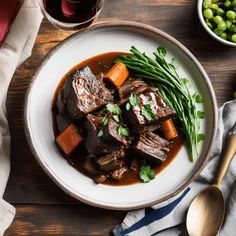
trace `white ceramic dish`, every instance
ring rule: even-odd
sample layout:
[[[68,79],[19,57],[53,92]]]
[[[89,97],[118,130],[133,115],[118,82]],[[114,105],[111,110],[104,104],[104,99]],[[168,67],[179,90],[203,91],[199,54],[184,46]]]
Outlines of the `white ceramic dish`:
[[[36,158],[41,166],[57,185],[70,195],[77,199],[89,204],[105,208],[126,210],[144,207],[159,203],[176,195],[188,185],[199,173],[205,163],[215,135],[217,118],[217,108],[215,96],[209,78],[199,63],[187,49],[176,40],[165,33],[147,25],[131,22],[120,22],[116,23],[101,23],[74,34],[62,42],[48,53],[35,75],[27,94],[25,106],[25,122],[26,132],[29,143]],[[75,65],[88,58],[101,53],[113,51],[128,51],[132,45],[150,54],[161,44],[167,48],[169,57],[175,57],[179,62],[181,66],[178,73],[192,79],[196,89],[201,93],[204,99],[203,107],[206,117],[202,125],[202,131],[206,136],[202,146],[200,155],[193,164],[189,160],[185,147],[183,147],[178,155],[171,164],[158,175],[154,180],[147,184],[137,184],[119,187],[96,184],[89,178],[85,176],[68,164],[66,160],[62,157],[55,144],[52,123],[52,116],[51,109],[53,96],[58,83],[66,72]]]
[[[223,39],[215,34],[207,25],[204,19],[202,9],[203,0],[198,0],[197,7],[198,15],[201,23],[203,27],[209,35],[219,42],[225,45],[230,46],[236,47],[236,43],[231,42],[224,39]]]

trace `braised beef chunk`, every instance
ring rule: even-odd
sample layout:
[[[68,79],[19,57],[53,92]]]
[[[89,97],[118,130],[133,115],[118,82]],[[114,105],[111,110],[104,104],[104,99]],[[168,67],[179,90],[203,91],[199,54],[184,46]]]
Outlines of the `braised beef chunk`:
[[[68,78],[63,87],[57,102],[58,108],[60,110],[64,109],[63,107],[65,103],[68,111],[72,119],[77,119],[81,118],[85,114],[87,114],[95,110],[108,103],[114,101],[111,93],[104,85],[101,78],[94,75],[88,66],[87,66],[79,70],[76,70],[68,76]]]
[[[94,180],[95,180],[96,183],[102,183],[106,181],[107,179],[108,178],[104,175],[103,174],[96,176]]]
[[[86,115],[85,126],[87,133],[85,141],[85,145],[88,152],[91,153],[98,155],[106,154],[111,152],[118,148],[116,147],[111,144],[104,141],[100,135],[98,135],[99,133],[102,129],[102,117],[100,117],[90,114]]]
[[[164,121],[172,117],[176,114],[172,109],[165,104],[162,98],[158,95],[157,91],[154,90],[150,88],[144,92],[138,95],[138,104],[139,105],[131,107],[128,111],[124,108],[122,109],[126,112],[125,117],[126,121],[129,125],[133,131],[136,131],[144,129],[147,125],[155,124],[158,125]],[[152,128],[154,127],[149,126]]]
[[[86,170],[87,173],[93,176],[95,176],[99,174],[99,169],[94,158],[89,158],[84,162],[82,163],[82,167],[85,171]]]
[[[121,100],[126,99],[131,95],[131,93],[139,94],[146,90],[148,86],[143,80],[139,79],[134,79],[130,78],[132,79],[126,80],[126,81],[119,89],[119,95]]]
[[[63,88],[59,91],[56,103],[59,113],[65,113],[67,111],[66,106],[66,101],[64,97],[64,90]]]
[[[119,169],[113,171],[111,175],[111,178],[114,180],[119,180],[123,177],[124,173],[128,171],[128,168],[124,166],[125,167],[122,167]]]
[[[146,131],[141,133],[140,133],[138,138],[137,140],[132,147],[136,152],[140,154],[144,157],[155,163],[160,164],[166,159],[169,148],[168,149],[169,142],[166,140],[151,132]]]
[[[125,165],[123,159],[125,155],[124,149],[122,148],[120,149],[115,151],[99,158],[97,158],[97,163],[100,168],[101,171],[108,173],[115,170],[119,169]]]
[[[108,120],[107,125],[104,126],[104,134],[103,138],[108,141],[115,144],[120,145],[127,145],[127,141],[125,137],[125,136],[119,134],[118,131],[118,123],[111,117],[109,117]]]

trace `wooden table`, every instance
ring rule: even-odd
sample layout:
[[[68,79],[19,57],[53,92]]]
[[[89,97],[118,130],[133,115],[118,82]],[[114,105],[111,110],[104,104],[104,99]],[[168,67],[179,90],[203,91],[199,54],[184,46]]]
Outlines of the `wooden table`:
[[[100,235],[109,235],[114,226],[121,222],[126,213],[122,212],[105,210],[92,207],[83,204],[75,200],[68,196],[54,184],[42,170],[34,158],[27,144],[24,132],[23,123],[24,95],[36,68],[40,63],[44,55],[55,45],[69,35],[69,32],[64,32],[55,28],[45,19],[41,26],[32,55],[23,65],[18,68],[14,76],[8,92],[7,107],[12,139],[11,151],[12,165],[11,174],[4,198],[14,205],[17,211],[15,219],[11,227],[7,230],[6,235]],[[223,104],[226,100],[232,99],[233,93],[236,88],[236,48],[232,48],[220,45],[208,36],[201,26],[197,15],[196,4],[191,0],[106,0],[102,13],[98,20],[129,20],[141,22],[149,24],[166,32],[174,37],[182,43],[196,56],[207,72],[213,84],[219,106]]]

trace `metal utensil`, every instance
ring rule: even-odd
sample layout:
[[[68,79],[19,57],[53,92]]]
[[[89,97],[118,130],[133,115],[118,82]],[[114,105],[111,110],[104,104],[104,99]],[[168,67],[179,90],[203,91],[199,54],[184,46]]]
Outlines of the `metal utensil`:
[[[187,226],[187,230],[190,236],[216,236],[223,222],[225,213],[225,205],[223,193],[220,189],[220,185],[223,178],[225,174],[232,159],[236,152],[236,121],[229,133],[227,138],[227,142],[222,161],[216,178],[214,182],[211,186],[207,188],[197,195],[191,204],[188,211],[187,216],[187,220],[186,224]]]

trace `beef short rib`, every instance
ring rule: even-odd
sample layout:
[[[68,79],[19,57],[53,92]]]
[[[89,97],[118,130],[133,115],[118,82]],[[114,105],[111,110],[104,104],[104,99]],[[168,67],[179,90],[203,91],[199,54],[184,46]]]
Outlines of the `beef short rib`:
[[[145,157],[151,161],[157,164],[161,164],[166,158],[169,151],[168,144],[169,146],[169,142],[166,140],[151,132],[147,131],[140,133],[135,143],[133,144],[132,149],[139,154],[141,154],[140,157]]]
[[[131,129],[135,132],[142,130],[146,127],[146,130],[148,125],[156,125],[156,128],[164,121],[172,117],[176,114],[163,100],[158,94],[157,91],[154,90],[150,88],[138,95],[138,101],[139,99],[138,105],[133,107],[128,111],[125,108],[125,106],[123,106],[123,110],[125,111],[125,115],[124,118]],[[145,105],[150,106],[152,112],[154,116],[155,117],[151,120],[147,120],[145,116],[143,114],[143,110],[145,107]]]
[[[85,122],[86,133],[85,144],[87,150],[90,154],[103,155],[111,152],[118,148],[117,146],[113,145],[110,143],[103,140],[103,138],[98,136],[99,131],[103,128],[102,121],[102,117],[97,116],[90,114],[89,113],[86,117]]]
[[[76,70],[69,75],[64,85],[59,93],[57,104],[59,111],[63,111],[66,107],[72,119],[77,119],[81,118],[85,114],[87,114],[101,107],[108,103],[113,101],[113,97],[111,93],[104,85],[101,77],[96,77],[92,72],[88,66],[86,66],[81,69]]]

